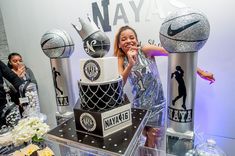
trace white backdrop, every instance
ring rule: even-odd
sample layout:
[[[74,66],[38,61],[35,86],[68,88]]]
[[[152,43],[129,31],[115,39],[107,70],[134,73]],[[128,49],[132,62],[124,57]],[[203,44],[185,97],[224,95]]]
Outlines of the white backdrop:
[[[219,0],[215,1],[207,0],[144,0],[109,0],[108,10],[109,20],[112,31],[107,32],[112,44],[113,42],[114,34],[119,27],[127,24],[135,28],[139,36],[139,40],[145,44],[149,40],[154,41],[155,44],[159,43],[159,29],[164,18],[171,11],[173,11],[179,7],[186,6],[195,8],[200,10],[206,14],[211,26],[210,36],[204,47],[199,51],[198,58],[198,66],[214,73],[216,80],[214,84],[210,85],[204,80],[197,78],[196,101],[196,121],[195,126],[200,132],[204,132],[212,135],[216,135],[234,139],[235,135],[234,131],[235,129],[234,118],[235,107],[234,103],[235,99],[235,71],[233,68],[235,63],[234,42],[235,30],[234,32],[235,18],[234,10],[235,8],[235,1],[231,0]],[[0,0],[0,5],[4,22],[10,51],[17,51],[22,54],[25,62],[33,71],[37,79],[39,85],[40,99],[42,111],[48,115],[50,124],[55,126],[55,115],[56,107],[55,96],[49,59],[42,51],[40,47],[41,36],[48,30],[54,28],[63,29],[69,33],[75,42],[75,50],[70,58],[72,67],[73,90],[76,98],[78,98],[77,80],[79,79],[79,59],[87,57],[82,47],[82,42],[80,37],[71,25],[71,23],[78,24],[78,17],[85,18],[88,13],[92,16],[92,3],[97,3],[102,14],[103,11],[100,0],[83,1],[79,0]],[[166,96],[167,56],[160,58],[156,58]],[[140,10],[135,14],[130,4],[142,5]],[[131,95],[129,85],[125,90]],[[124,12],[128,21],[124,22]],[[108,55],[112,55],[112,46]]]

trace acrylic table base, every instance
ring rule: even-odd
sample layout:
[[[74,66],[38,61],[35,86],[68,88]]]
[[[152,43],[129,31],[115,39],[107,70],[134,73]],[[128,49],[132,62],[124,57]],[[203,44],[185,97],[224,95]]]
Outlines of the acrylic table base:
[[[188,150],[193,149],[194,143],[194,135],[192,131],[187,132],[183,133],[176,132],[172,129],[171,128],[167,128],[166,137],[166,152],[167,154],[171,154],[179,156],[185,156],[185,154]]]
[[[58,112],[56,112],[56,119],[57,125],[59,125],[64,122],[66,121],[74,116],[74,113],[72,112],[67,112],[63,114],[62,114]]]
[[[119,131],[108,136],[103,138],[94,136],[80,132],[76,131],[75,124],[75,120],[76,119],[72,118],[55,128],[48,132],[47,139],[60,143],[60,144],[74,147],[80,150],[94,155],[117,156],[129,156],[134,155],[136,149],[138,145],[139,136],[140,136],[148,118],[149,112],[145,110],[132,108],[132,125]]]

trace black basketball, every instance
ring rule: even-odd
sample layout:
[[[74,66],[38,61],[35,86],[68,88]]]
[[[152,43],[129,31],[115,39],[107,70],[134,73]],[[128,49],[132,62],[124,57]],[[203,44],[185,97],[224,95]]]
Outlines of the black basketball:
[[[85,52],[92,57],[95,58],[103,57],[109,51],[110,47],[110,41],[108,37],[106,36],[104,32],[98,31],[97,31],[85,39],[83,44]]]

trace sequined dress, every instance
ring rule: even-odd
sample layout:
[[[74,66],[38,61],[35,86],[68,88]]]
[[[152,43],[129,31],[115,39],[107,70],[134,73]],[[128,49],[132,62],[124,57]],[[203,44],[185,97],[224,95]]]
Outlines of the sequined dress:
[[[137,57],[137,63],[133,66],[131,71],[128,77],[128,79],[132,87],[132,93],[134,97],[133,100],[133,106],[137,108],[140,108],[150,110],[151,112],[147,125],[153,127],[162,127],[164,124],[164,118],[166,101],[164,97],[163,90],[158,71],[154,56],[152,57],[147,58],[143,52],[139,50]],[[126,67],[128,64],[128,60],[126,57],[124,60],[124,66]]]

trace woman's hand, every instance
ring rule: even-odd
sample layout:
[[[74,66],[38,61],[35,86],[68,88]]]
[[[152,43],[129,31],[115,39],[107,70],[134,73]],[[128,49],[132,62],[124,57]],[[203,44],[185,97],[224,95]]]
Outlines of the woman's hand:
[[[132,49],[131,47],[127,53],[128,63],[128,65],[132,67],[133,66],[135,65],[137,58],[138,50],[137,52],[138,48],[137,47],[135,48],[132,47]]]
[[[23,78],[25,76],[26,72],[25,65],[21,64],[23,65],[19,66],[18,70],[16,71],[12,69],[12,71],[16,73],[18,76],[18,77]]]
[[[131,71],[133,66],[135,65],[137,60],[138,50],[140,48],[132,46],[131,46],[127,52],[126,51],[126,56],[128,60],[128,64],[124,69],[124,58],[119,58],[118,60],[119,70],[119,74],[120,72],[123,78],[124,84],[125,84],[129,75]]]
[[[202,78],[209,81],[210,83],[211,84],[215,82],[215,79],[213,73],[207,72],[209,71],[204,71],[198,68],[197,71],[198,75]]]

